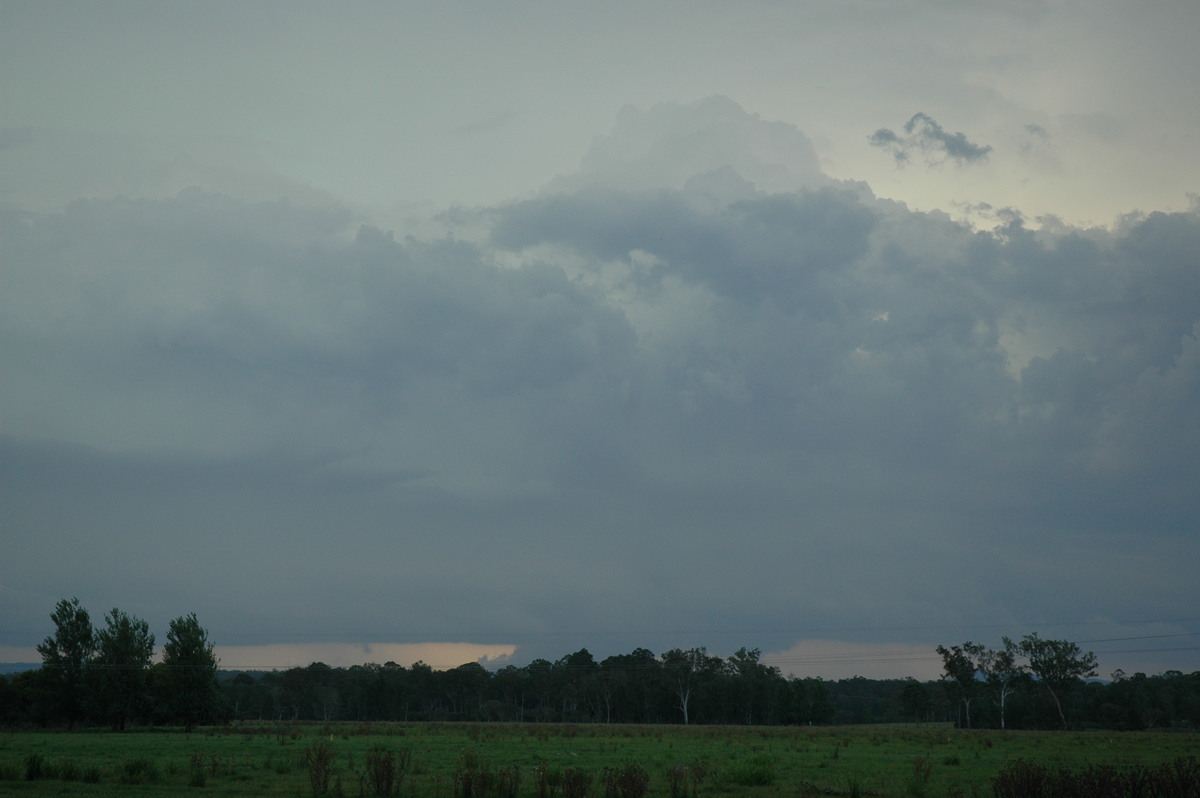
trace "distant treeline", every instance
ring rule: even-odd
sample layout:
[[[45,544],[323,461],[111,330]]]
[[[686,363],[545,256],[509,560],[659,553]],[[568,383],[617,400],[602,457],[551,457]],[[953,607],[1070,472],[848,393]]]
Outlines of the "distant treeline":
[[[643,648],[597,661],[586,648],[559,658],[489,671],[476,662],[438,671],[420,661],[407,668],[393,662],[336,668],[320,663],[272,672],[219,672],[208,634],[192,614],[171,621],[162,663],[150,664],[155,641],[145,622],[116,609],[105,615],[106,627],[94,630],[86,610],[74,599],[60,601],[51,616],[56,632],[37,647],[44,658],[40,669],[0,678],[0,723],[7,725],[67,725],[102,722],[120,730],[130,723],[193,725],[234,721],[448,721],[804,725],[950,722],[974,728],[1200,728],[1200,674],[1171,671],[1155,676],[1114,674],[1111,682],[1086,681],[1095,674],[1095,657],[1069,641],[1041,639],[1035,634],[994,649],[975,643],[936,647],[945,665],[941,681],[797,678],[762,662],[758,648],[743,648],[723,659],[701,648],[673,649],[658,655]]]
[[[585,648],[553,662],[541,658],[524,667],[506,666],[491,673],[476,662],[441,671],[419,662],[408,668],[392,663],[336,668],[319,663],[283,671],[224,673],[220,689],[235,719],[271,721],[449,721],[813,725],[912,722],[952,722],[965,726],[960,687],[950,676],[942,681],[852,678],[837,680],[789,677],[759,661],[759,650],[743,648],[727,659],[707,655],[703,649],[673,650],[657,657],[645,648],[597,662]],[[1200,728],[1200,672],[1187,675],[1171,670],[1159,676],[1122,676],[1109,683],[1083,681],[1062,691],[1061,700],[1071,727],[1125,729]],[[1037,677],[1022,675],[1010,686],[1005,709],[1007,729],[1054,729],[1062,725],[1054,700]],[[999,707],[987,694],[987,684],[979,675],[971,715],[974,728],[1000,727]]]

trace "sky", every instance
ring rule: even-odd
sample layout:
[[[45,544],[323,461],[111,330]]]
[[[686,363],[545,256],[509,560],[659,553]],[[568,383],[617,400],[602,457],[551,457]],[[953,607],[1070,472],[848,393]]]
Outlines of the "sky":
[[[587,649],[598,659],[639,648],[757,649],[786,675],[937,678],[936,645],[1038,635],[1078,641],[1108,672],[1200,671],[1200,90],[1200,5],[1174,2],[628,2],[12,2],[0,3],[0,661],[35,661],[57,600],[77,595],[97,623],[112,606],[147,619],[162,641],[169,619],[195,611],[227,668],[394,662],[518,664]]]

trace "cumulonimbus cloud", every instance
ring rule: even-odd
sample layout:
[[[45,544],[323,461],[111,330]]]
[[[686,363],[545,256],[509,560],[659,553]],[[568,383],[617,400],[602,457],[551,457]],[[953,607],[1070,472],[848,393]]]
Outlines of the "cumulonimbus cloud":
[[[198,610],[219,641],[303,642],[460,640],[558,655],[574,646],[667,648],[716,642],[714,630],[766,630],[733,641],[779,652],[835,629],[1038,618],[1047,605],[1066,618],[1137,612],[1143,618],[1182,617],[1197,602],[1194,574],[1200,375],[1200,209],[1127,218],[1119,229],[1029,228],[1015,211],[990,233],[888,202],[853,184],[764,191],[734,168],[696,157],[694,179],[672,173],[668,187],[630,185],[624,163],[543,195],[479,210],[474,238],[390,235],[341,210],[189,192],[167,199],[78,201],[59,213],[0,208],[7,271],[0,309],[6,411],[0,429],[0,481],[10,489],[12,596],[75,593],[123,602],[151,564],[189,563],[169,580],[172,593],[210,596]],[[939,140],[944,158],[983,151],[919,117],[898,141]],[[36,629],[44,609],[34,607],[10,626]]]

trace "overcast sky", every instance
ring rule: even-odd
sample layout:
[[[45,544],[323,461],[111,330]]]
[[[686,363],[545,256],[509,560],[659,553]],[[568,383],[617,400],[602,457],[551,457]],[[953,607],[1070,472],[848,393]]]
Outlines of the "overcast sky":
[[[570,3],[0,2],[0,546],[0,660],[33,660],[56,600],[77,595],[98,623],[113,605],[147,619],[162,639],[169,619],[195,611],[227,666],[488,661],[521,663],[587,648],[598,658],[636,649],[759,647],[786,675],[937,676],[935,645],[1036,633],[1079,641],[1110,671],[1200,670],[1200,80],[1200,5],[1175,2],[640,2]]]

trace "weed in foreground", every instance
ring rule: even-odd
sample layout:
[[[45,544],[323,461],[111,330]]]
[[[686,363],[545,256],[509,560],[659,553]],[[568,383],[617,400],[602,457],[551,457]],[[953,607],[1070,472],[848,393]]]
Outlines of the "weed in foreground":
[[[726,782],[743,787],[758,786],[769,786],[774,784],[776,780],[776,759],[768,753],[755,753],[744,760],[728,766],[723,773],[723,778]]]
[[[905,787],[905,795],[909,798],[923,798],[927,793],[930,780],[932,776],[932,762],[924,757],[917,757],[912,762],[911,773]]]
[[[402,750],[394,752],[379,746],[374,746],[367,752],[366,763],[366,781],[375,796],[386,796],[398,793],[403,780],[409,771],[411,763],[411,750]]]
[[[645,768],[640,765],[633,763],[621,768],[604,768],[605,798],[643,798],[648,789],[650,777]]]
[[[140,784],[156,784],[160,782],[162,777],[157,765],[151,760],[145,758],[128,759],[121,763],[117,779],[123,784],[131,785]]]
[[[202,752],[198,751],[192,753],[189,757],[188,785],[192,787],[203,787],[207,785],[208,772],[206,765],[206,755]]]
[[[1128,798],[1132,796],[1155,796],[1159,798],[1193,798],[1200,795],[1200,763],[1193,756],[1156,766],[1124,768],[1102,765],[1093,765],[1077,771],[1061,768],[1055,769],[1022,760],[1014,761],[1000,771],[993,780],[993,793],[996,798],[1038,798],[1043,795],[1058,798]]]
[[[587,798],[591,789],[593,778],[592,774],[583,768],[579,767],[566,767],[562,773],[561,783],[563,798]]]
[[[332,744],[329,740],[322,738],[311,745],[304,751],[304,760],[309,772],[310,787],[314,796],[328,793],[335,759],[335,752]]]
[[[51,766],[45,757],[38,753],[30,753],[24,759],[24,763],[25,779],[31,781],[49,779],[54,778],[54,774]]]

